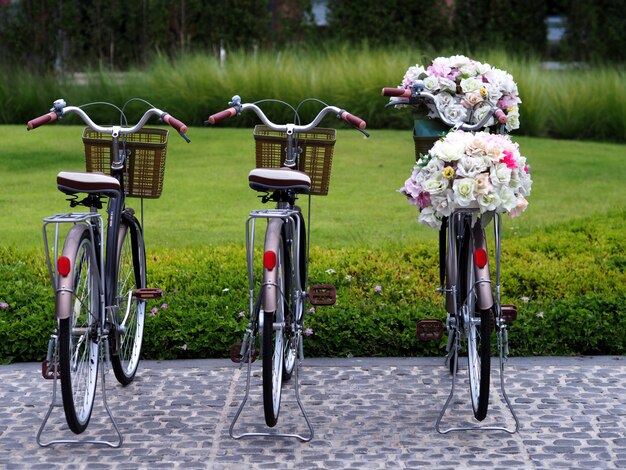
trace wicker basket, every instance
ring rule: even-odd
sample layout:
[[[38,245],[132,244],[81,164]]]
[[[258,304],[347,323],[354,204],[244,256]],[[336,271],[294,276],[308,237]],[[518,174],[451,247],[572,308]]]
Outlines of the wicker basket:
[[[324,195],[328,193],[334,146],[336,139],[336,129],[315,128],[309,132],[297,134],[297,144],[301,151],[298,158],[298,170],[306,173],[311,179],[311,186],[310,195]],[[256,125],[254,131],[254,136],[256,144],[256,167],[261,168],[278,168],[283,167],[286,153],[286,133],[274,131],[263,125]]]
[[[164,129],[143,129],[139,132],[125,136],[126,149],[129,154],[127,158],[127,173],[125,179],[125,192],[128,197],[149,198],[159,198],[162,191],[165,166],[168,131]],[[83,133],[83,141],[85,146],[86,172],[100,172],[111,175],[111,165],[112,161],[111,150],[112,137],[108,134],[103,134],[86,127]],[[122,143],[120,139],[120,148]]]
[[[440,136],[414,136],[416,161],[419,160],[420,155],[426,155],[430,150],[436,141],[440,139]]]

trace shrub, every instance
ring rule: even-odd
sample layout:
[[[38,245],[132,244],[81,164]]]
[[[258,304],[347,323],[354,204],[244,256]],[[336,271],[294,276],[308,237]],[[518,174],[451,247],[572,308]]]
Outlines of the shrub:
[[[519,316],[510,333],[511,354],[517,355],[626,354],[626,254],[622,243],[626,217],[623,209],[594,217],[553,226],[542,232],[518,238],[506,238],[503,243],[502,302],[518,304]],[[379,248],[331,249],[311,248],[310,283],[331,283],[337,286],[337,303],[331,307],[319,307],[307,315],[306,325],[314,333],[304,341],[307,356],[414,356],[442,354],[445,338],[437,343],[420,343],[415,336],[415,321],[422,318],[445,318],[442,299],[435,291],[438,281],[438,255],[435,240],[410,246],[398,243]],[[241,339],[247,323],[248,289],[244,249],[240,244],[197,249],[153,250],[148,258],[148,285],[164,288],[164,299],[149,303],[145,334],[144,358],[156,359],[228,357],[231,344]],[[40,361],[45,355],[49,335],[54,325],[54,302],[42,254],[0,247],[0,302],[10,305],[0,310],[0,362]]]

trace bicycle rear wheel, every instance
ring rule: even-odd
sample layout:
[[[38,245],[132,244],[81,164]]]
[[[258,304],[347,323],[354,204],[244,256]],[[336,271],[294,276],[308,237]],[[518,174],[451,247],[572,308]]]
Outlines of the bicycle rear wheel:
[[[273,218],[268,225],[265,246],[265,253],[274,253],[275,261],[272,266],[265,262],[264,283],[262,288],[264,293],[264,309],[260,312],[263,317],[262,336],[262,374],[264,411],[266,424],[270,427],[276,426],[279,413],[284,368],[285,352],[288,345],[285,336],[285,306],[286,280],[290,274],[288,267],[288,256],[284,251],[285,244],[283,238],[282,221]],[[270,301],[270,296],[276,296],[275,302]],[[274,311],[266,309],[274,307]],[[276,226],[280,223],[281,227]]]
[[[70,273],[72,286],[64,285],[65,289],[57,292],[57,315],[59,319],[59,361],[62,398],[67,424],[74,433],[79,434],[85,430],[90,420],[95,397],[99,360],[99,288],[95,255],[88,228],[83,224],[75,226],[71,229],[65,242],[62,256],[69,259],[71,268]]]
[[[461,309],[463,320],[463,328],[467,341],[469,385],[473,410],[475,418],[480,421],[484,420],[487,414],[489,399],[491,356],[490,348],[492,325],[491,321],[492,315],[492,309],[483,309],[479,308],[475,260],[477,245],[474,230],[483,231],[479,226],[472,228],[466,226],[460,257],[461,266],[459,271],[461,276]],[[480,239],[484,241],[484,233]]]
[[[284,359],[283,378],[286,382],[291,378],[295,366],[300,345],[301,337],[298,333],[302,325],[305,305],[305,301],[300,294],[306,290],[307,265],[306,248],[306,233],[304,219],[301,213],[298,213],[299,223],[298,237],[289,237],[284,234],[284,240],[292,240],[296,245],[285,244],[284,253],[294,253],[293,261],[296,262],[295,252],[298,251],[298,266],[291,267],[291,262],[288,257],[285,271],[287,275],[285,281],[285,296],[288,302],[285,308],[285,330],[287,334]]]
[[[137,289],[146,287],[146,264],[144,243],[139,224],[133,219],[129,221],[122,219],[118,234],[118,251],[116,303],[119,307],[119,344],[116,344],[116,334],[109,335],[109,344],[111,352],[111,364],[117,380],[123,385],[131,383],[136,373],[140,358],[143,337],[145,317],[145,301],[138,300],[133,294]]]

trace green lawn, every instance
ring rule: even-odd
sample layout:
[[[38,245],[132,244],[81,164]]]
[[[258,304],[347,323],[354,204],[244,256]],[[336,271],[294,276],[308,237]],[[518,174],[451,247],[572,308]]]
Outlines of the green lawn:
[[[192,141],[188,145],[173,132],[170,137],[163,195],[159,200],[145,200],[145,228],[148,248],[192,247],[233,243],[243,244],[245,218],[250,209],[262,207],[255,193],[247,187],[247,172],[254,166],[254,143],[251,129],[218,128],[192,128],[188,134]],[[315,245],[331,248],[360,245],[380,247],[390,244],[434,240],[435,232],[416,223],[416,211],[396,191],[409,175],[414,160],[411,131],[371,130],[371,139],[366,139],[358,132],[343,128],[338,133],[329,196],[312,198],[312,240]],[[525,235],[553,224],[626,206],[624,187],[626,149],[625,145],[514,137],[531,165],[534,183],[528,210],[520,219],[505,220],[505,236]],[[41,246],[41,221],[44,216],[68,210],[64,197],[56,188],[55,175],[59,170],[83,170],[81,131],[80,126],[50,125],[27,133],[24,126],[0,126],[0,244],[29,248]],[[130,200],[136,208],[139,200]]]

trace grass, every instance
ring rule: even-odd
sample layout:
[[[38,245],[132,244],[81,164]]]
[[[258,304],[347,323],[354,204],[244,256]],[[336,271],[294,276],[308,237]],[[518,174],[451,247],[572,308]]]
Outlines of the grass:
[[[159,200],[145,200],[145,230],[148,249],[211,246],[230,244],[244,245],[244,221],[250,209],[262,207],[255,193],[247,187],[246,174],[254,166],[254,144],[250,129],[194,128],[188,133],[193,143],[187,144],[174,133],[170,137],[163,195]],[[314,245],[329,248],[356,247],[386,247],[436,240],[435,232],[416,223],[417,214],[396,191],[409,175],[413,163],[411,131],[374,130],[369,140],[353,130],[344,129],[338,132],[329,196],[312,198],[312,241]],[[623,165],[624,146],[618,144],[552,140],[537,138],[515,137],[531,165],[534,183],[528,211],[518,219],[505,219],[505,237],[529,234],[557,223],[572,221],[626,207],[623,183],[626,172]],[[49,125],[28,133],[23,126],[0,126],[0,135],[3,145],[0,162],[0,245],[36,249],[41,246],[41,222],[43,217],[69,209],[63,195],[56,188],[54,177],[61,170],[83,170],[81,127]],[[138,208],[139,200],[131,200],[130,204]]]
[[[234,94],[239,94],[247,101],[269,98],[282,99],[294,103],[311,96],[347,109],[365,119],[371,128],[405,128],[410,126],[410,113],[382,110],[386,100],[379,95],[381,87],[398,85],[407,68],[416,63],[427,64],[436,56],[463,53],[459,50],[434,53],[405,48],[383,49],[337,45],[332,47],[250,53],[230,52],[223,68],[214,57],[201,54],[188,55],[171,59],[160,57],[143,69],[112,73],[105,70],[94,70],[87,73],[87,81],[66,77],[38,77],[19,70],[0,71],[0,99],[5,105],[0,112],[0,123],[21,123],[46,111],[55,98],[64,97],[69,103],[78,104],[105,99],[120,104],[130,97],[137,96],[146,98],[191,125],[200,125],[209,113],[223,109]],[[474,58],[510,72],[518,83],[521,97],[521,133],[532,136],[547,136],[575,139],[626,141],[626,89],[622,85],[624,81],[624,67],[610,66],[579,67],[562,70],[546,70],[539,60],[515,57],[494,50],[469,54]],[[249,126],[255,119],[251,116],[245,116],[230,125]],[[292,117],[282,111],[277,120],[285,120]]]

